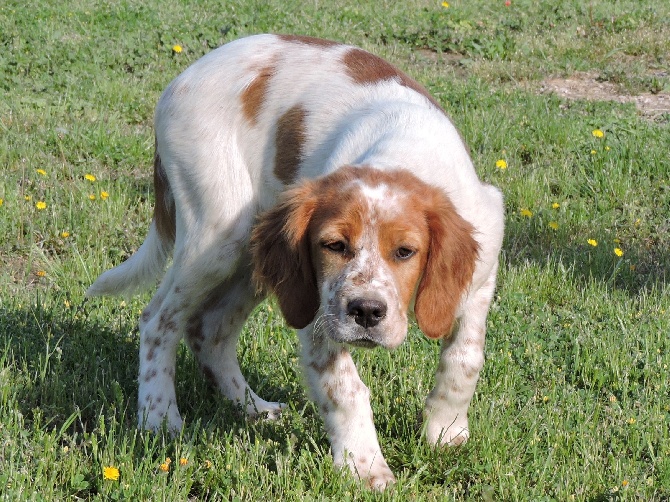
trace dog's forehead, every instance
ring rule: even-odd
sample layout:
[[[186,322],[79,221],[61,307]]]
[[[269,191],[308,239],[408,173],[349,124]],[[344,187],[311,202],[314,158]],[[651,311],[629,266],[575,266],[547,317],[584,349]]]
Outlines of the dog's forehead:
[[[344,235],[358,246],[378,246],[414,236],[411,240],[421,240],[425,230],[425,220],[421,207],[421,203],[411,191],[411,187],[406,187],[391,180],[368,180],[364,178],[358,178],[343,184],[339,189],[340,196],[329,199],[339,207],[326,210],[327,217],[321,219],[321,234]]]
[[[345,193],[350,191],[358,195],[357,202],[362,205],[367,209],[369,215],[378,218],[386,216],[394,218],[397,217],[397,212],[407,205],[409,196],[407,190],[395,184],[384,181],[373,182],[363,179],[352,180],[349,187],[345,186],[343,190]]]

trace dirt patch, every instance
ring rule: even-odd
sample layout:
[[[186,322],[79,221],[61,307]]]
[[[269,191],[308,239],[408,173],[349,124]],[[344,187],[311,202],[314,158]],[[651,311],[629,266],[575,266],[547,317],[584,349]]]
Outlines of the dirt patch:
[[[565,99],[582,100],[614,101],[621,103],[634,103],[638,109],[643,115],[653,117],[666,113],[670,113],[670,93],[647,93],[632,96],[622,93],[618,86],[609,82],[599,82],[594,75],[589,73],[581,72],[567,78],[557,78],[544,80],[541,84],[540,93],[553,93]]]

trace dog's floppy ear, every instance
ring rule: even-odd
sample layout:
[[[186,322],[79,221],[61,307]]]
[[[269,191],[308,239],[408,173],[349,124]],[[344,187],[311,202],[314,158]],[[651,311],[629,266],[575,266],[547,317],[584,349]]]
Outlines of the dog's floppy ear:
[[[254,273],[254,280],[259,287],[275,294],[287,323],[295,328],[303,328],[313,321],[320,304],[320,299],[311,257],[308,230],[310,219],[316,207],[316,201],[311,184],[306,183],[285,193],[275,207],[262,214],[252,232],[251,245]]]
[[[433,193],[429,204],[425,206],[430,235],[430,246],[426,266],[417,291],[414,312],[420,329],[430,338],[440,338],[451,333],[459,303],[464,292],[471,282],[478,253],[478,244],[473,236],[473,227],[458,214],[449,199],[441,193]]]

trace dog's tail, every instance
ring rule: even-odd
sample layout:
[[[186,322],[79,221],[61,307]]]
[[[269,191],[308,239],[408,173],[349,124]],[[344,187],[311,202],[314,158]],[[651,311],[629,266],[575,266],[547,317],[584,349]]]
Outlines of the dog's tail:
[[[157,150],[154,159],[154,178],[155,200],[154,215],[146,239],[137,251],[128,259],[118,266],[103,273],[87,290],[86,296],[119,295],[130,295],[154,284],[164,273],[166,263],[172,252],[174,246],[176,225],[174,199]]]

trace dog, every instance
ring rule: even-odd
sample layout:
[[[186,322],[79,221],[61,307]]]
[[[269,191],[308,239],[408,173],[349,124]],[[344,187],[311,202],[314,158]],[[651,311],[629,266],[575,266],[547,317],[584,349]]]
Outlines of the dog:
[[[499,190],[478,180],[467,147],[439,103],[421,85],[384,60],[359,48],[316,38],[266,34],[235,40],[202,57],[169,84],[158,103],[155,114],[154,215],[145,241],[127,261],[101,275],[87,291],[87,296],[128,294],[163,277],[156,293],[140,316],[139,427],[178,430],[183,427],[174,388],[176,348],[183,337],[207,378],[228,398],[241,405],[249,415],[279,416],[284,404],[262,400],[246,383],[236,358],[236,341],[248,315],[269,294],[274,294],[287,323],[298,330],[307,385],[323,419],[336,466],[348,466],[356,476],[381,490],[395,479],[381,451],[374,426],[368,389],[359,377],[349,347],[396,347],[404,341],[412,317],[426,336],[442,340],[434,387],[426,399],[423,417],[427,441],[435,445],[457,445],[469,439],[467,411],[483,364],[486,320],[494,289],[504,226],[503,199]]]

